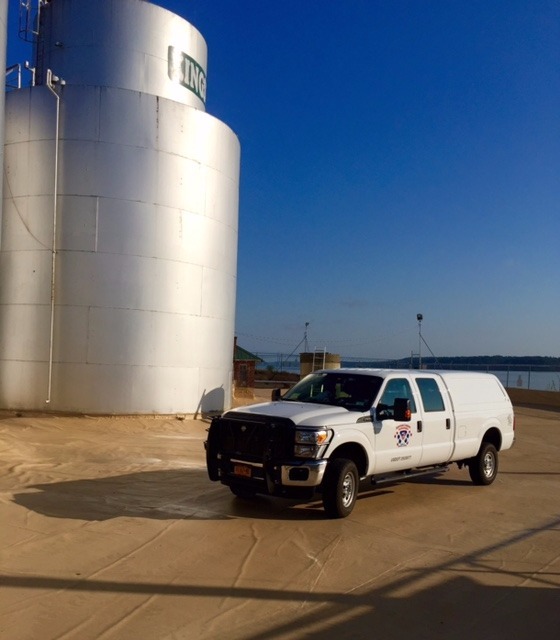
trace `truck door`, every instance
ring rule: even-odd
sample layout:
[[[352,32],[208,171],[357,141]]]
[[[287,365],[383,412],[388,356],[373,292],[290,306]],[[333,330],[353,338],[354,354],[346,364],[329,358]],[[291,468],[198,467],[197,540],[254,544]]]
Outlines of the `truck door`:
[[[453,445],[453,440],[455,429],[454,421],[449,399],[442,385],[436,377],[428,376],[419,376],[414,378],[419,390],[422,404],[422,411],[423,415],[422,424],[423,441],[422,454],[420,463],[422,466],[447,462],[451,457]]]
[[[375,453],[373,473],[377,474],[411,468],[419,465],[422,451],[422,432],[417,430],[417,424],[420,420],[412,390],[409,380],[405,377],[388,379],[382,389],[380,397],[373,414],[374,438],[374,449]],[[396,398],[405,398],[410,401],[411,417],[410,421],[394,421],[394,406]]]

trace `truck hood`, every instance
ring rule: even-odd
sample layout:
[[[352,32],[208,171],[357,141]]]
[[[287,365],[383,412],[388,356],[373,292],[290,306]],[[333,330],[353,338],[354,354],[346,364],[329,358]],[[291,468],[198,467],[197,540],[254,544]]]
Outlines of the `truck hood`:
[[[341,424],[355,423],[360,417],[368,414],[348,410],[343,408],[326,405],[288,401],[277,401],[246,406],[228,411],[227,414],[240,413],[274,417],[289,418],[298,426],[335,426]]]

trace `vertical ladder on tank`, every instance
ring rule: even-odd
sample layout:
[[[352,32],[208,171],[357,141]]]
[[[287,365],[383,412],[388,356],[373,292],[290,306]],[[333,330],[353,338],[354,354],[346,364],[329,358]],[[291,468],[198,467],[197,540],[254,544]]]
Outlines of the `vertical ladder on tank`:
[[[313,354],[312,368],[312,372],[321,369],[325,369],[326,357],[326,348],[322,349],[318,349],[316,348]]]
[[[40,41],[39,36],[40,28],[41,8],[48,0],[19,0],[19,29],[18,34],[21,39],[34,45],[34,66],[26,61],[24,66],[32,75],[31,83],[34,87],[38,69],[41,71],[43,59],[43,45]],[[21,87],[21,81],[19,88]]]
[[[43,0],[20,0],[19,5],[19,37],[28,42],[34,42],[38,34],[39,20],[41,5],[43,4]]]

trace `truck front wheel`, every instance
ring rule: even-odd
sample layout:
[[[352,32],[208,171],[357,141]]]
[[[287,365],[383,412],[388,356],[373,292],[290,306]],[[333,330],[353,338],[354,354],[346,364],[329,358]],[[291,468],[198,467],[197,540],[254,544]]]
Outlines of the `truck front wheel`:
[[[481,446],[478,454],[468,462],[469,472],[472,482],[476,485],[490,485],[496,478],[498,471],[498,454],[495,446],[485,441]]]
[[[353,510],[357,497],[359,482],[359,477],[356,465],[353,461],[341,458],[329,460],[323,481],[323,503],[324,509],[327,515],[332,518],[340,518],[347,517]]]

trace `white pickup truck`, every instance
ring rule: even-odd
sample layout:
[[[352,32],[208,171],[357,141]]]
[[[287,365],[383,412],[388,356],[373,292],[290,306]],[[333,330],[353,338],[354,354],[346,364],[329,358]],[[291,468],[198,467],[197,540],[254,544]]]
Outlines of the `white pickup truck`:
[[[229,486],[236,497],[247,498],[259,494],[310,499],[319,491],[327,516],[346,517],[352,512],[361,483],[369,482],[369,486],[442,471],[452,462],[468,467],[472,481],[479,485],[490,485],[498,472],[498,452],[510,448],[514,441],[514,413],[509,397],[498,379],[490,374],[469,372],[413,371],[378,369],[336,369],[314,372],[304,378],[282,396],[278,389],[273,394],[273,401],[231,410],[212,420],[205,445],[209,478]]]

